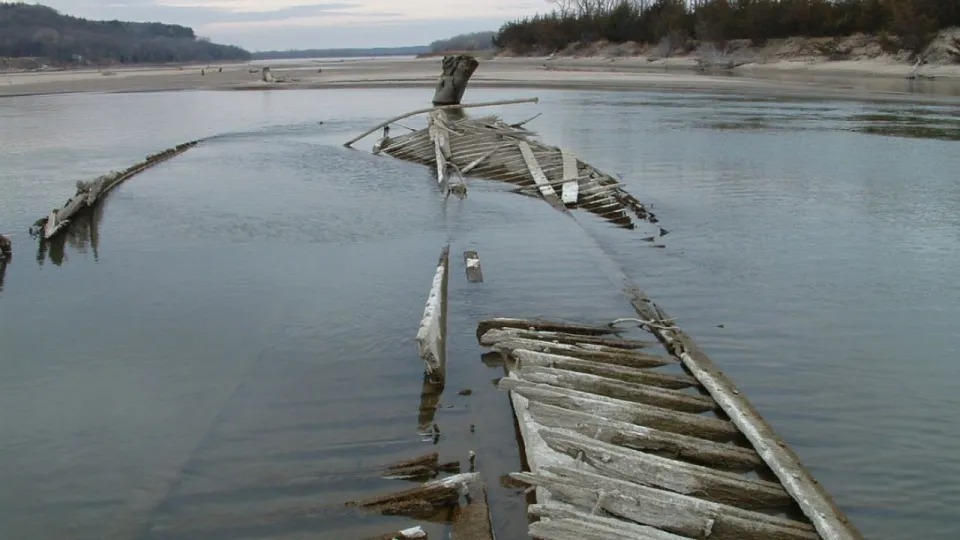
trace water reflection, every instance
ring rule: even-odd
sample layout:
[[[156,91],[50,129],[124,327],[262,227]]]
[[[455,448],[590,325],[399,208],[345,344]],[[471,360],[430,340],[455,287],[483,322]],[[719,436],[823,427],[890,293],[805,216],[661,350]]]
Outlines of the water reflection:
[[[0,259],[0,292],[2,292],[4,287],[4,283],[6,270],[8,262],[8,259]]]
[[[74,216],[65,231],[50,240],[39,239],[36,259],[39,265],[43,266],[47,260],[57,266],[61,266],[68,259],[67,252],[67,246],[75,253],[92,253],[95,260],[99,260],[99,229],[106,203],[96,204],[93,208],[85,209]]]

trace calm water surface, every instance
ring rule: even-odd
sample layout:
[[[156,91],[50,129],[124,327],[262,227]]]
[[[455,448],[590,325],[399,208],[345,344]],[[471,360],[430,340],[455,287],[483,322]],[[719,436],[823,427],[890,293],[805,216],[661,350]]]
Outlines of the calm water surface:
[[[0,539],[354,538],[410,525],[404,520],[362,518],[342,506],[347,499],[406,487],[377,477],[378,465],[437,449],[449,461],[477,451],[500,536],[514,539],[526,528],[520,493],[499,484],[500,474],[520,468],[509,405],[490,383],[500,372],[483,364],[474,334],[477,319],[491,315],[546,316],[599,321],[631,314],[630,307],[585,247],[581,227],[540,201],[511,194],[504,185],[474,180],[466,201],[442,201],[427,169],[339,146],[343,140],[386,117],[424,105],[426,90],[207,92],[0,98],[0,230],[14,239],[15,258],[0,275]],[[649,249],[642,231],[622,231],[583,214],[579,220],[608,256],[681,322],[786,438],[870,539],[960,538],[960,333],[960,181],[960,113],[951,106],[747,99],[708,94],[539,92],[541,105],[503,110],[513,120],[544,112],[532,127],[601,168],[620,175],[630,191],[653,206],[668,234],[665,249]],[[449,385],[434,419],[443,433],[436,445],[418,435],[421,369],[412,341],[439,248],[452,243]],[[39,249],[26,233],[28,225],[70,196],[74,182],[128,166],[152,152],[200,137],[214,137],[191,151],[127,182],[61,242]],[[465,283],[460,252],[478,249],[487,281],[480,287]],[[517,91],[473,90],[473,100],[516,97]]]

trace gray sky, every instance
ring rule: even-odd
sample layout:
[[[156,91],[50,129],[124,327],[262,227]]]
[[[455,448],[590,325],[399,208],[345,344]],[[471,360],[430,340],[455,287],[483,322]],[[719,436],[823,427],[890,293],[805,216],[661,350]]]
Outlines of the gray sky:
[[[466,32],[498,29],[503,22],[551,8],[545,0],[331,0],[315,4],[308,0],[39,0],[66,14],[95,19],[110,19],[165,22],[193,27],[200,36],[208,37],[217,42],[240,45],[251,50],[423,45],[435,40]]]

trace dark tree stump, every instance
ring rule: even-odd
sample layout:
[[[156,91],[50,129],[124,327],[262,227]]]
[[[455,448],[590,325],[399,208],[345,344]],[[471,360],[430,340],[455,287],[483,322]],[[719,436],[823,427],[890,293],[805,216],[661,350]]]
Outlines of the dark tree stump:
[[[433,101],[433,105],[456,105],[460,104],[470,78],[480,64],[474,57],[465,55],[445,56],[442,63],[442,74],[438,82]]]

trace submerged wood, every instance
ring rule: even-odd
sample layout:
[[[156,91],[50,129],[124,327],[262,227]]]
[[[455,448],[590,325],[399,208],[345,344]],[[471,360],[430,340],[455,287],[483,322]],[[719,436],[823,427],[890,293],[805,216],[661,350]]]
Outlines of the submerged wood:
[[[468,493],[472,483],[479,481],[479,473],[465,473],[427,482],[420,486],[399,492],[364,500],[352,501],[346,504],[386,515],[403,515],[420,519],[426,519],[434,516],[443,510],[451,510],[458,505],[462,494]]]
[[[493,318],[480,321],[478,325],[477,336],[478,340],[482,339],[482,336],[492,329],[514,328],[535,331],[559,332],[571,334],[590,336],[605,336],[614,334],[615,330],[608,326],[593,326],[571,323],[533,319],[499,318]]]
[[[671,389],[681,389],[697,385],[696,380],[686,375],[678,375],[663,373],[647,369],[640,369],[575,358],[570,356],[537,352],[524,349],[509,349],[509,344],[499,344],[495,349],[506,347],[512,357],[519,361],[522,366],[537,366],[561,369],[600,376],[623,381],[656,386]]]
[[[861,540],[862,536],[839,509],[826,491],[812,476],[801,463],[797,455],[783,442],[749,402],[735,387],[732,383],[695,344],[692,339],[674,325],[666,314],[637,289],[630,289],[629,293],[634,307],[641,318],[652,322],[651,331],[663,341],[716,400],[719,405],[749,441],[813,524],[822,538],[826,540]]]
[[[584,343],[578,344],[557,343],[550,341],[544,341],[536,339],[515,337],[513,333],[494,330],[487,333],[481,343],[501,351],[510,351],[519,349],[565,356],[616,366],[635,368],[653,368],[677,363],[666,357],[653,355],[634,351]]]
[[[87,207],[91,207],[106,196],[108,192],[124,181],[147,169],[182,153],[197,145],[200,141],[191,141],[156,154],[148,155],[144,161],[136,164],[125,170],[104,175],[90,182],[77,181],[77,188],[75,196],[68,200],[64,207],[53,209],[48,216],[37,221],[31,231],[42,236],[42,240],[49,240],[65,229],[76,214]]]
[[[582,348],[590,348],[594,345],[600,347],[592,350],[602,351],[606,349],[624,349],[629,350],[642,349],[656,344],[656,342],[625,339],[610,337],[541,330],[533,330],[517,328],[495,328],[486,332],[480,339],[480,343],[485,346],[490,346],[497,342],[512,339],[525,339],[543,341],[556,344],[573,345]],[[676,363],[676,359],[664,358],[669,363]]]
[[[593,514],[562,503],[530,505],[527,513],[540,519],[530,525],[530,533],[533,538],[544,540],[620,540],[627,538],[634,540],[686,540],[683,537],[651,527]]]
[[[605,511],[611,515],[691,538],[717,540],[815,540],[819,538],[814,528],[807,524],[737,507],[611,478],[582,469],[565,466],[547,466],[537,473],[516,473],[510,476],[518,480],[547,490],[553,498],[576,507]]]
[[[483,276],[479,256],[476,251],[467,251],[463,254],[466,271],[466,275],[469,282],[474,283],[478,283],[483,282]]]
[[[436,476],[443,472],[456,473],[460,473],[460,466],[459,462],[440,463],[438,454],[434,452],[420,457],[402,461],[391,464],[386,467],[384,472],[383,477],[387,479],[416,479],[425,480]]]
[[[369,538],[365,540],[410,540],[427,539],[429,535],[419,526],[405,529],[396,532]]]
[[[12,257],[12,244],[10,240],[5,235],[0,234],[0,261],[5,261]]]
[[[424,361],[430,382],[442,385],[445,380],[446,307],[449,261],[449,244],[442,251],[430,290],[416,338],[420,356]]]

